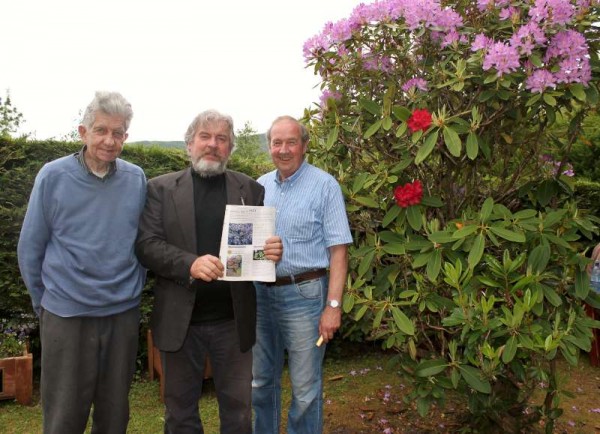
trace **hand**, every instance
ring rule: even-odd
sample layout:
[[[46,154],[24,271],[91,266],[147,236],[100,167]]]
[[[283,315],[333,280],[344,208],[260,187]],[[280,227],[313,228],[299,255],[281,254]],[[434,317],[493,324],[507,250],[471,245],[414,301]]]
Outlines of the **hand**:
[[[270,236],[265,242],[264,248],[263,248],[266,258],[275,262],[280,261],[283,253],[283,244],[281,238],[278,236]]]
[[[327,306],[324,310],[321,316],[319,326],[319,333],[323,338],[323,342],[326,343],[333,339],[335,333],[341,325],[341,308],[334,308]]]
[[[200,279],[207,282],[215,280],[223,276],[224,267],[220,261],[219,258],[209,254],[196,258],[190,269],[190,276],[196,279]]]

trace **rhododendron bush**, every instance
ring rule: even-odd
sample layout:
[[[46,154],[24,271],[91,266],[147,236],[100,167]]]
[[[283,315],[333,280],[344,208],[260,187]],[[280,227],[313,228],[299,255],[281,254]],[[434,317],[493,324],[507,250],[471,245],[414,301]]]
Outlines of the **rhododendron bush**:
[[[589,292],[585,252],[597,230],[598,219],[577,208],[572,189],[573,171],[567,159],[573,142],[583,134],[582,121],[598,107],[599,47],[598,0],[471,1],[389,0],[359,5],[348,18],[326,24],[322,32],[307,40],[303,51],[307,62],[321,78],[322,98],[305,114],[313,139],[312,159],[339,179],[345,194],[356,243],[351,249],[351,269],[343,308],[356,321],[345,329],[347,336],[380,340],[385,348],[397,349],[401,365],[414,379],[415,391],[407,397],[425,415],[433,402],[442,403],[446,389],[458,389],[468,394],[472,423],[497,425],[512,433],[529,424],[540,424],[550,431],[561,412],[555,360],[559,355],[576,366],[581,351],[589,351],[594,322],[584,316],[583,302],[600,307],[600,297]],[[529,398],[539,381],[549,385],[544,402],[534,407]]]

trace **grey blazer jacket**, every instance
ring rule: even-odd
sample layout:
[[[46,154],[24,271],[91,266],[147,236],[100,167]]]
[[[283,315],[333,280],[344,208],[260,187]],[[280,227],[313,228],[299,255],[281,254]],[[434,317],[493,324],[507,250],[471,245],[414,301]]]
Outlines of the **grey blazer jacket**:
[[[189,326],[195,299],[195,290],[191,288],[189,276],[190,267],[197,257],[193,186],[191,168],[153,178],[148,183],[147,198],[144,211],[141,217],[136,245],[136,253],[142,265],[155,273],[156,279],[153,310],[151,316],[151,327],[155,344],[162,351],[175,351],[181,348]],[[256,325],[256,293],[252,282],[231,282],[234,315],[239,336],[240,350],[244,352],[252,348],[255,341]],[[238,172],[227,170],[226,175],[227,204],[263,205],[264,188],[250,177]],[[221,228],[207,228],[207,230],[221,230]]]

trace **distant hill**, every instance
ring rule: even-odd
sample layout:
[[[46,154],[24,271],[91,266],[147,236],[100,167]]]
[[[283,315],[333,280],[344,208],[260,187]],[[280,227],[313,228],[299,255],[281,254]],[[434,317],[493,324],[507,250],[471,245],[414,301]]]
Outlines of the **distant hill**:
[[[153,146],[184,149],[185,145],[184,141],[152,141],[144,140],[146,141],[129,142],[127,143],[132,145]]]
[[[184,141],[157,141],[146,140],[142,141],[130,142],[127,143],[132,145],[153,146],[158,146],[163,147],[174,148],[185,149],[185,145]],[[267,147],[266,134],[255,134],[260,140],[261,144],[261,148],[266,151],[269,149]]]

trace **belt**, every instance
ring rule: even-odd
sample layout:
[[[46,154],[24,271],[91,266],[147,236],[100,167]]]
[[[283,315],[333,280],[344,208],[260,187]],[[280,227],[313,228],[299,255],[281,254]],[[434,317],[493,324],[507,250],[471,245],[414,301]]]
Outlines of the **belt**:
[[[326,275],[327,272],[326,269],[317,269],[294,275],[288,276],[277,277],[275,282],[266,282],[265,285],[270,286],[278,286],[289,285],[293,283],[299,283],[304,281],[316,279]]]

